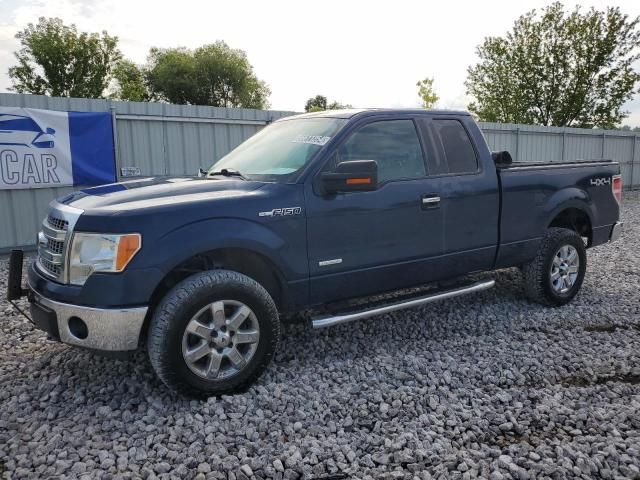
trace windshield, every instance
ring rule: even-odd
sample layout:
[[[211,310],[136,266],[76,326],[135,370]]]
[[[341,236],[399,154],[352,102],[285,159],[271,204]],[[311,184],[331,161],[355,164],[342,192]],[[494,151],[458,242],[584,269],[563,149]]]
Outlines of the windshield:
[[[304,166],[308,164],[313,157],[348,120],[343,119],[322,117],[324,118],[303,118],[278,122],[266,127],[220,159],[209,169],[208,173],[218,172],[224,169],[241,173],[244,177],[255,180],[286,182],[294,181],[302,170]]]

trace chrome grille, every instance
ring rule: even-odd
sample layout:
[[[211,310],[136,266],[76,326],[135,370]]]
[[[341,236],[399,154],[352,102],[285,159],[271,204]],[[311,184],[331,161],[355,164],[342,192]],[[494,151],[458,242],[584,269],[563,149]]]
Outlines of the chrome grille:
[[[73,228],[82,211],[54,201],[50,205],[51,211],[42,224],[42,230],[38,235],[38,253],[37,266],[42,273],[60,282],[65,282],[65,260],[67,249],[67,244],[70,240]]]
[[[63,266],[54,264],[45,259],[41,258],[39,258],[40,265],[45,268],[48,272],[57,277],[59,277],[62,271],[62,267]]]
[[[67,230],[68,226],[68,221],[50,215],[47,217],[47,221],[52,228],[59,230]]]
[[[60,241],[51,239],[52,238],[47,238],[47,249],[53,253],[56,254],[60,254],[64,253],[64,241]]]

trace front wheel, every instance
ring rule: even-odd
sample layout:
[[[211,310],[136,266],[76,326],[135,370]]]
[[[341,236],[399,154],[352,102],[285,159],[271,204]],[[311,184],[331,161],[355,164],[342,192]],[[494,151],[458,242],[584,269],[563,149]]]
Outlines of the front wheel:
[[[252,383],[268,365],[278,345],[280,330],[278,312],[272,299],[263,287],[249,277],[236,272],[224,270],[213,270],[194,275],[182,281],[171,290],[159,304],[151,321],[148,337],[148,353],[152,366],[161,380],[172,389],[191,396],[205,397],[230,393],[242,390]]]
[[[550,228],[543,238],[536,257],[522,268],[525,279],[525,292],[528,298],[536,302],[550,306],[560,306],[570,302],[580,289],[583,281],[586,269],[586,250],[582,237],[572,230],[561,228]]]

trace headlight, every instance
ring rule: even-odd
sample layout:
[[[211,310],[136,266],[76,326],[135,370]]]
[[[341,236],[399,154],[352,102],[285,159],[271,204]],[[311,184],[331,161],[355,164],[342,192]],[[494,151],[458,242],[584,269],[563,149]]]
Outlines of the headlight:
[[[121,272],[141,248],[141,234],[131,234],[117,235],[93,233],[74,233],[69,261],[69,279],[71,284],[83,285],[91,274],[95,272]]]

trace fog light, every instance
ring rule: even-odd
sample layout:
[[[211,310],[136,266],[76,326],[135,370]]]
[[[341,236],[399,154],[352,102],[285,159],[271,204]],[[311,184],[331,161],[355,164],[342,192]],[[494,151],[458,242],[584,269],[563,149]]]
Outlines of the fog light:
[[[87,339],[88,335],[88,328],[86,324],[83,320],[79,318],[74,316],[69,319],[68,322],[69,331],[70,331],[72,335],[81,340]]]

